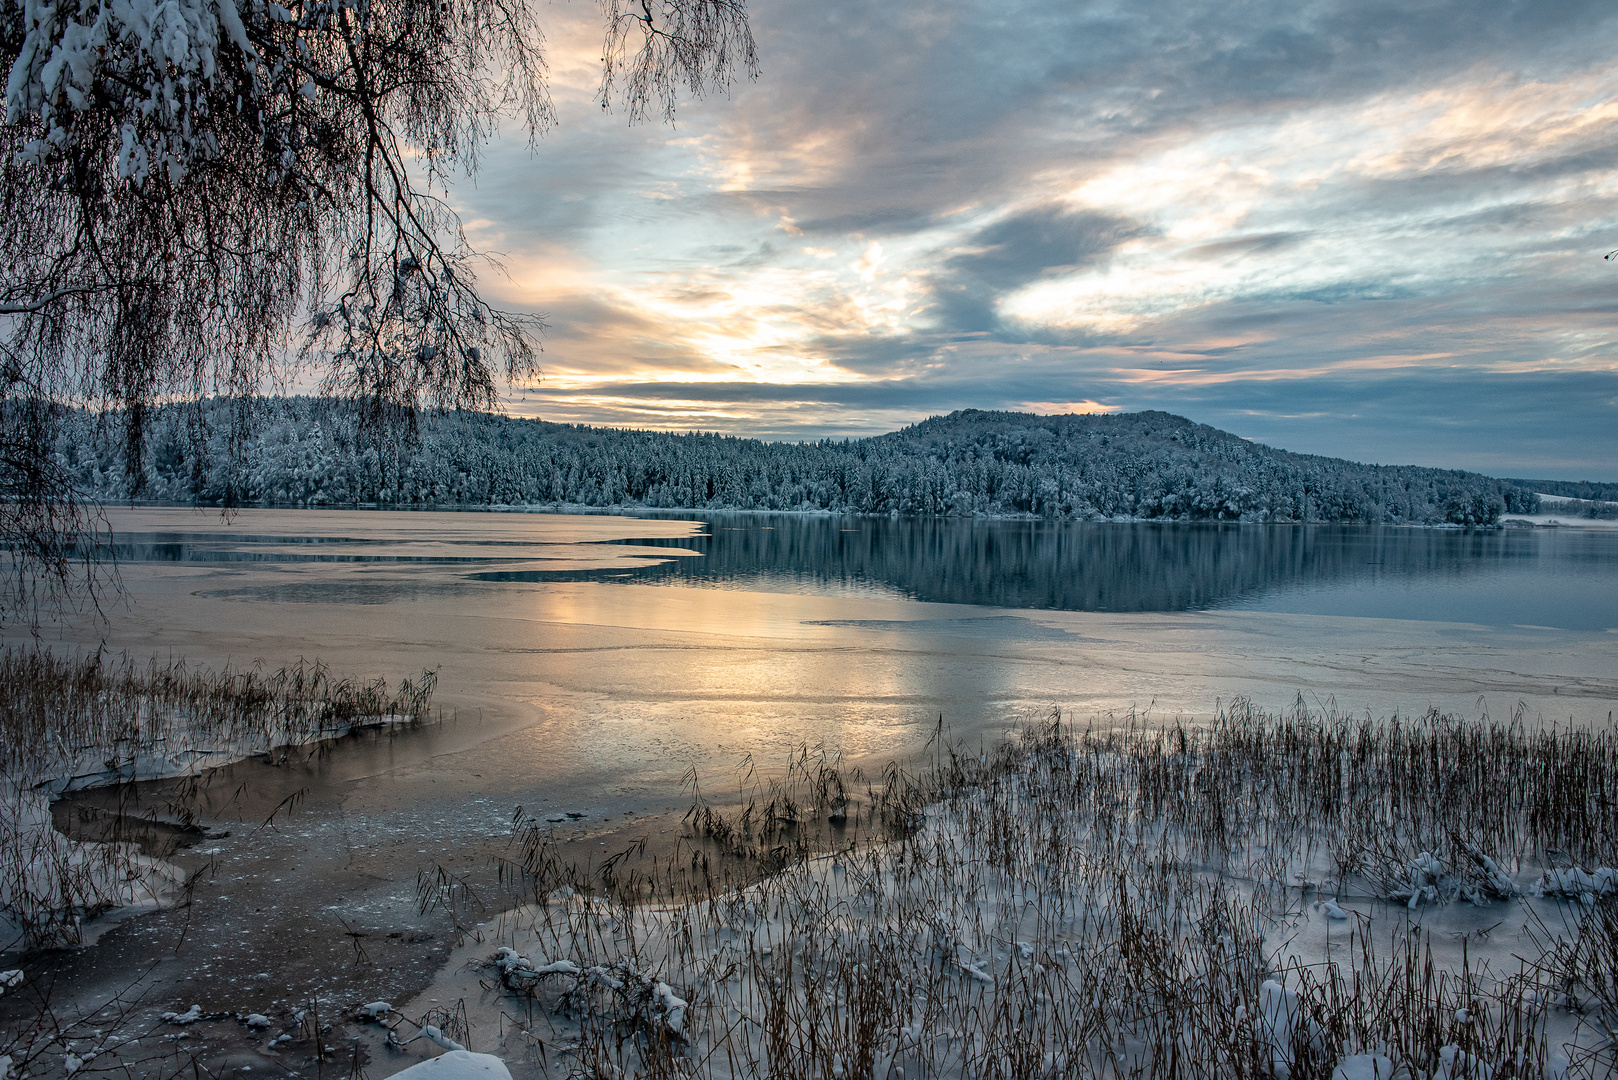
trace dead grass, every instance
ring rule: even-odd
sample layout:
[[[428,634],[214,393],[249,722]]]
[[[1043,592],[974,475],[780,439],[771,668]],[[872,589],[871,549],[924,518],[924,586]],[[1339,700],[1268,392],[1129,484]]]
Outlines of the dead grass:
[[[49,800],[67,789],[124,784],[158,777],[195,775],[218,763],[337,737],[364,725],[406,722],[426,715],[437,678],[430,671],[393,689],[385,680],[365,681],[335,678],[322,664],[301,662],[282,669],[193,669],[182,660],[146,663],[94,654],[61,656],[44,649],[0,651],[0,952],[79,942],[84,920],[110,908],[159,905],[185,883],[171,868],[142,853],[138,843],[114,830],[107,843],[82,843],[64,837],[52,827]]]
[[[1132,721],[1077,728],[1055,716],[986,754],[936,741],[922,770],[890,769],[880,785],[849,781],[832,758],[801,754],[784,777],[724,814],[699,793],[688,816],[690,856],[643,872],[628,890],[622,865],[592,881],[559,863],[537,822],[520,823],[512,876],[524,876],[531,904],[502,927],[529,972],[565,961],[542,977],[502,979],[503,992],[526,1000],[528,1052],[548,1075],[599,1077],[1321,1077],[1380,1054],[1406,1078],[1605,1076],[1613,1069],[1615,902],[1524,901],[1517,886],[1538,867],[1612,864],[1618,835],[1618,750],[1611,732],[1530,728],[1520,716],[1495,724],[1435,715],[1374,721],[1308,710],[1301,704],[1277,715],[1238,701],[1207,728],[1155,727]],[[1487,931],[1434,938],[1433,921],[1466,905],[1521,923],[1542,909],[1559,912],[1566,931],[1491,949]],[[659,1028],[619,992],[627,970],[687,1002],[679,1029]],[[807,826],[835,816],[883,841],[817,850]],[[1290,934],[1323,899],[1360,898],[1337,928],[1315,909],[1311,945]],[[712,868],[716,860],[762,863],[775,871],[728,890]]]
[[[407,1022],[390,1046],[449,1042],[499,1051],[522,1073],[568,1078],[813,1078],[817,1080],[1112,1077],[1348,1079],[1358,1065],[1408,1080],[1603,1077],[1614,1073],[1618,994],[1618,892],[1536,890],[1535,881],[1605,882],[1594,872],[1618,861],[1618,748],[1613,733],[1428,715],[1372,721],[1304,707],[1277,714],[1237,701],[1206,727],[1151,725],[1132,717],[1080,726],[1054,714],[996,748],[968,750],[937,731],[922,762],[866,778],[831,753],[804,747],[771,779],[748,766],[721,795],[691,774],[685,834],[674,852],[629,848],[587,868],[563,860],[546,823],[519,814],[496,896],[445,873],[419,880],[420,903],[442,906],[467,925],[521,901],[478,931],[464,955],[479,968],[484,990]],[[409,1063],[398,1058],[371,1064],[378,1077]],[[90,1071],[119,1069],[114,1053]]]

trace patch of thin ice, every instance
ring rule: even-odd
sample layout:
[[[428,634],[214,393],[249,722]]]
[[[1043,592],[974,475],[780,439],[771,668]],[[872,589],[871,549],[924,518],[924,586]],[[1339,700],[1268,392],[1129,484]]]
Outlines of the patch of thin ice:
[[[186,875],[178,866],[141,853],[137,843],[73,841],[54,829],[50,801],[65,792],[115,785],[123,782],[198,775],[216,767],[288,746],[340,738],[360,729],[403,725],[411,718],[393,713],[310,728],[283,727],[244,737],[215,737],[179,723],[158,741],[159,747],[111,755],[103,748],[88,746],[42,767],[33,775],[0,778],[0,851],[10,866],[0,880],[0,951],[22,944],[92,944],[96,932],[84,924],[99,913],[149,910],[170,905]]]

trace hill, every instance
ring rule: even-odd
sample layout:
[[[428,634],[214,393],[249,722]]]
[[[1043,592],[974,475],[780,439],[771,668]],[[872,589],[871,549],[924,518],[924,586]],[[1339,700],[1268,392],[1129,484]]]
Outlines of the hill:
[[[1165,412],[1058,416],[962,410],[877,437],[793,444],[698,433],[680,434],[579,426],[467,413],[422,416],[415,438],[402,444],[371,439],[341,405],[305,397],[264,401],[258,435],[234,454],[226,452],[234,407],[215,401],[165,406],[157,412],[140,466],[143,499],[285,505],[570,505],[708,509],[810,510],[855,513],[1025,517],[1493,524],[1502,512],[1534,512],[1539,501],[1530,489],[1475,473],[1408,466],[1379,466],[1276,450]],[[122,446],[84,413],[57,445],[61,459],[91,492],[111,501],[130,497]]]

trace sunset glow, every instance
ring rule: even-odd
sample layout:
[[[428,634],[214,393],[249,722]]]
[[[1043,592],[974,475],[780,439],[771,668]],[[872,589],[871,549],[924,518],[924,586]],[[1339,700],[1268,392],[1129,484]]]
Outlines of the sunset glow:
[[[754,9],[765,74],[723,99],[686,104],[675,126],[629,126],[594,103],[592,12],[555,6],[550,30],[559,124],[534,155],[497,141],[477,182],[454,191],[477,243],[505,254],[510,280],[489,282],[504,304],[548,314],[542,383],[511,394],[511,411],[550,419],[680,429],[697,426],[774,439],[867,434],[957,408],[1116,410],[1162,408],[1288,448],[1362,456],[1397,430],[1400,461],[1593,475],[1618,458],[1613,295],[1618,272],[1601,258],[1618,240],[1618,174],[1606,165],[1618,139],[1618,81],[1598,44],[1605,8],[1532,32],[1468,9],[1462,43],[1435,46],[1426,22],[1379,27],[1381,45],[1352,45],[1353,8],[1310,4],[1283,19],[1298,53],[1236,62],[1277,33],[1275,12],[1222,22],[1224,51],[1196,62],[1164,45],[1197,33],[1206,13],[1176,5],[1115,24],[1090,11],[995,18],[965,3],[941,9],[924,21],[837,3],[812,9],[769,3]],[[1511,460],[1494,461],[1503,428],[1521,435]],[[1449,412],[1442,429],[1412,440],[1411,424]]]

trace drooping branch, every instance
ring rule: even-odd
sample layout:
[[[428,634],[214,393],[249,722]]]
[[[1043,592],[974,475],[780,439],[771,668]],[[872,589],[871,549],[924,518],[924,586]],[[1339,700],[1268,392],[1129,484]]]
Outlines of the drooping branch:
[[[632,121],[644,120],[654,114],[672,122],[681,90],[698,97],[708,88],[727,89],[739,70],[750,78],[758,74],[758,60],[744,5],[740,0],[600,0],[606,21],[602,80],[597,99],[607,109],[621,95]]]
[[[0,304],[0,315],[20,315],[37,314],[56,302],[69,296],[94,293],[105,292],[116,288],[118,284],[109,282],[60,289],[31,301]]]
[[[492,408],[501,381],[531,377],[536,370],[535,317],[499,311],[479,294],[476,271],[487,267],[440,196],[453,177],[476,168],[481,149],[503,119],[515,119],[533,142],[552,123],[542,36],[528,0],[223,0],[0,0],[0,62],[9,70],[0,153],[0,282],[0,405],[24,401],[109,410],[124,425],[131,487],[140,491],[144,423],[157,402],[216,394],[242,400],[313,365],[329,391],[350,399],[385,426],[410,426],[416,408]],[[728,86],[736,69],[756,70],[752,41],[739,0],[665,0],[642,6],[638,47],[619,0],[605,0],[608,41],[602,94],[622,89],[631,117],[672,112],[677,90]],[[70,496],[44,473],[18,489],[43,512]],[[0,457],[0,471],[23,468]]]

